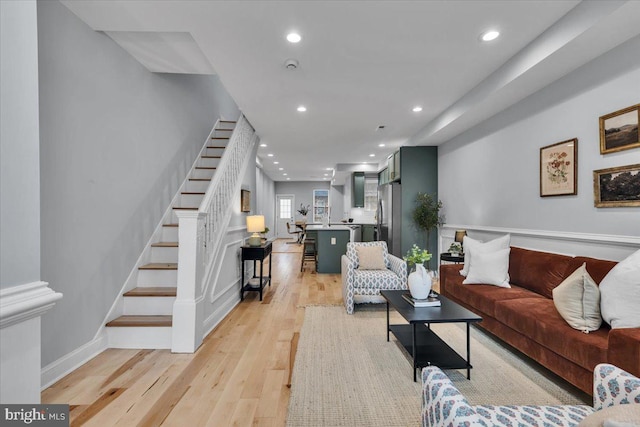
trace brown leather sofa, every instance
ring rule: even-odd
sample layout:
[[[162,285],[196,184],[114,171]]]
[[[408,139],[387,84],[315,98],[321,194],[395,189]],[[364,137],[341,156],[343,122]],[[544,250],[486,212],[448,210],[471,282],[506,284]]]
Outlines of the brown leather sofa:
[[[592,394],[593,372],[598,363],[609,363],[615,365],[635,375],[640,377],[640,328],[612,329],[604,322],[599,330],[586,334],[569,326],[556,310],[552,297],[552,290],[585,262],[589,273],[598,285],[617,262],[584,257],[575,257],[511,247],[509,271],[511,288],[504,288],[488,285],[462,285],[464,278],[459,274],[462,264],[442,265],[440,275],[440,293],[472,310],[483,318],[479,325],[587,393]]]

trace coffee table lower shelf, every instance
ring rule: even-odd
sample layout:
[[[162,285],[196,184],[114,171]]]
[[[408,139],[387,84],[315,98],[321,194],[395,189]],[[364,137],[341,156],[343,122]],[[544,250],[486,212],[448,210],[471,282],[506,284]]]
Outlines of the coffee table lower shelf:
[[[461,356],[432,331],[429,327],[422,323],[416,324],[389,325],[389,329],[412,357],[414,358],[413,362],[414,382],[416,379],[416,369],[432,365],[437,366],[442,369],[467,369],[467,378],[470,378],[470,374],[471,364]],[[415,330],[416,352],[413,351],[413,330],[415,326]]]

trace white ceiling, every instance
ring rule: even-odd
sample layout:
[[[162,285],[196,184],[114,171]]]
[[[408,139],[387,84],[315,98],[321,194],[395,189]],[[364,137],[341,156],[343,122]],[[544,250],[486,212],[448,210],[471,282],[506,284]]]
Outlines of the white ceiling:
[[[267,146],[257,151],[264,170],[275,180],[320,180],[336,164],[380,162],[399,145],[439,145],[542,88],[630,38],[640,34],[640,1],[547,1],[277,1],[63,0],[64,4],[93,29],[106,32],[149,69],[158,72],[216,73]],[[479,34],[490,28],[498,29],[502,36],[493,42],[480,43]],[[291,31],[300,32],[303,41],[291,45],[284,37]],[[287,70],[283,64],[291,57],[299,61],[298,70]],[[296,111],[298,104],[308,107],[304,114]],[[411,111],[417,104],[424,108],[419,114]]]

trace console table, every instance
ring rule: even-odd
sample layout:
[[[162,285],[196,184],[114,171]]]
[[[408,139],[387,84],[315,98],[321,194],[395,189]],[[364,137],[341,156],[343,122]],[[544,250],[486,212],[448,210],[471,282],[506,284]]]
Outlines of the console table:
[[[271,262],[272,242],[269,241],[259,247],[249,246],[241,246],[242,254],[242,271],[241,280],[244,281],[245,273],[245,261],[253,261],[253,276],[247,283],[242,285],[240,292],[241,302],[244,298],[244,293],[248,291],[258,291],[260,296],[260,301],[262,301],[263,289],[267,284],[271,286]],[[268,275],[264,275],[263,267],[264,261],[269,256]],[[260,261],[259,277],[256,273],[257,260]]]

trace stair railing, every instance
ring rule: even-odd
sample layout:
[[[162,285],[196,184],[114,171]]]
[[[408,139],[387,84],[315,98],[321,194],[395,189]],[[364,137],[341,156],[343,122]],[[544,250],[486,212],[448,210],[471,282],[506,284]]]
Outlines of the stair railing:
[[[198,210],[177,212],[179,223],[179,255],[177,296],[173,311],[172,352],[194,352],[203,341],[203,302],[206,289],[227,228],[233,213],[233,201],[239,193],[242,182],[242,177],[257,139],[256,132],[242,114],[238,120],[213,177]]]

